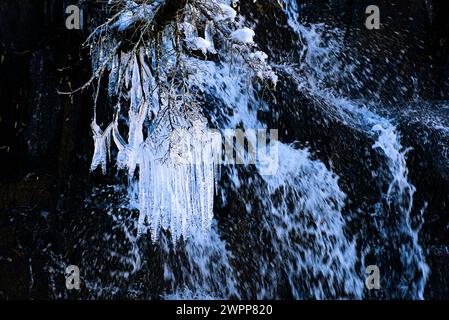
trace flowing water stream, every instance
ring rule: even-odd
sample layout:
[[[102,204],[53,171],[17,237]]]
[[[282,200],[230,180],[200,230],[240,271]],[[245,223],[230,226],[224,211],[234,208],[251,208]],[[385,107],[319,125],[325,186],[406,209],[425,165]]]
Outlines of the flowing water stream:
[[[223,166],[218,177],[214,210],[216,215],[208,232],[192,229],[189,236],[174,244],[168,232],[162,231],[158,238],[151,241],[143,234],[136,235],[140,224],[135,217],[125,213],[141,209],[142,189],[134,182],[118,189],[124,199],[117,199],[105,209],[113,226],[111,234],[102,235],[102,240],[109,245],[97,259],[83,258],[88,267],[85,279],[92,297],[112,297],[125,289],[127,296],[156,297],[165,299],[288,298],[300,299],[351,298],[360,299],[370,295],[365,286],[367,257],[378,262],[383,277],[382,284],[393,291],[386,296],[422,299],[429,271],[419,240],[419,230],[412,221],[415,187],[410,183],[407,165],[407,150],[402,147],[400,135],[393,120],[377,111],[381,106],[375,103],[349,97],[336,87],[337,79],[351,76],[351,66],[341,67],[338,56],[342,49],[338,31],[321,24],[301,24],[300,7],[295,0],[282,0],[283,8],[292,32],[297,34],[300,41],[297,45],[300,60],[272,64],[272,68],[294,84],[296,90],[315,102],[337,122],[363,136],[372,143],[366,146],[367,154],[374,151],[379,162],[378,171],[371,174],[382,187],[374,205],[356,209],[347,207],[354,200],[340,188],[340,178],[331,164],[319,160],[309,148],[280,141],[273,144],[279,155],[277,170],[272,175],[260,175],[258,165],[238,166]],[[215,128],[272,129],[259,116],[259,111],[290,107],[263,100],[256,84],[248,80],[251,69],[238,63],[209,61],[190,57],[189,65],[196,70],[190,89],[204,93],[208,121]],[[364,234],[365,229],[353,230],[349,224],[358,219],[377,231],[370,235]],[[93,199],[112,193],[111,189],[103,189],[94,194]],[[105,266],[105,260],[114,261],[115,270]],[[98,278],[98,273],[109,274],[105,279]],[[356,80],[352,89],[357,90]],[[146,173],[150,180],[152,172]]]

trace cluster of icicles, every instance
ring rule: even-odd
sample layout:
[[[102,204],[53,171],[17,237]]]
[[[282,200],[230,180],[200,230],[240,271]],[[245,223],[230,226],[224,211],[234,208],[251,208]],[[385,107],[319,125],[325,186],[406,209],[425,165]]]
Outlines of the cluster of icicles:
[[[107,31],[99,36],[106,38],[91,46],[95,73],[99,79],[103,70],[107,67],[109,82],[109,96],[118,98],[114,119],[106,129],[102,130],[97,122],[95,109],[92,128],[95,147],[91,170],[101,167],[105,174],[107,159],[111,158],[110,149],[113,142],[118,151],[116,162],[118,168],[127,170],[131,181],[137,183],[139,216],[138,232],[143,233],[150,229],[153,241],[158,239],[161,229],[169,230],[174,242],[198,232],[209,232],[213,217],[213,202],[216,177],[217,155],[221,150],[216,138],[208,131],[206,119],[201,113],[194,95],[190,91],[195,81],[190,65],[183,62],[184,55],[175,44],[180,41],[175,30],[169,29],[158,41],[141,45],[127,52],[119,51],[120,42]],[[273,72],[265,63],[266,55],[259,51],[254,51],[253,31],[243,26],[243,21],[236,18],[236,13],[230,6],[230,1],[224,0],[198,1],[186,7],[187,13],[178,25],[181,39],[189,49],[220,55],[220,47],[214,48],[211,33],[215,24],[229,43],[223,50],[232,50],[248,56],[241,60],[250,63],[257,76],[276,80]],[[135,18],[150,10],[148,5],[128,1],[123,13],[106,27],[120,32],[133,26]],[[205,38],[200,37],[198,30],[192,23],[200,21],[201,12],[196,5],[211,13],[212,21],[206,16],[201,23],[206,25]],[[119,123],[125,122],[128,132],[127,140],[120,135]],[[180,71],[185,73],[176,79],[172,77]],[[156,1],[150,5],[162,5],[165,1]],[[152,14],[143,16],[146,20],[151,19]],[[230,56],[228,51],[224,56]]]
[[[121,106],[116,107],[117,113],[115,119],[103,132],[94,118],[92,128],[95,147],[91,170],[101,167],[105,174],[112,141],[118,150],[117,159],[118,169],[126,169],[131,179],[137,174],[139,207],[140,214],[138,228],[139,234],[150,228],[153,240],[157,240],[161,229],[170,230],[173,241],[177,241],[182,237],[186,238],[193,232],[208,232],[213,218],[213,203],[215,183],[216,153],[217,147],[212,136],[206,133],[207,121],[201,115],[197,114],[192,126],[179,130],[158,129],[145,139],[143,127],[149,112],[148,108],[151,100],[157,107],[158,103],[148,98],[149,90],[155,83],[150,73],[145,74],[145,62],[142,56],[122,54],[127,62],[123,64],[113,64],[120,68],[124,65],[130,87],[130,105],[128,113],[128,137],[127,142],[121,135],[118,122]],[[147,84],[141,87],[141,83]]]

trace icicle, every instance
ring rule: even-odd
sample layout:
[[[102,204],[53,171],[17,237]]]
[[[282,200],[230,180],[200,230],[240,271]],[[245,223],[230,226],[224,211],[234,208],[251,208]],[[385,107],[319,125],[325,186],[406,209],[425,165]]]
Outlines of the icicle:
[[[116,94],[118,88],[119,78],[120,65],[119,64],[119,59],[118,55],[114,55],[112,62],[111,67],[109,78],[108,91],[109,96]]]
[[[130,108],[133,112],[137,113],[143,97],[141,78],[140,74],[140,70],[138,60],[136,56],[134,56],[133,63],[132,71],[131,88],[130,93],[131,103]]]
[[[153,241],[157,241],[161,227],[170,231],[174,242],[178,241],[182,237],[186,239],[193,232],[207,232],[210,228],[213,217],[213,202],[215,185],[214,162],[216,149],[212,145],[212,140],[206,129],[205,122],[197,122],[192,129],[175,135],[170,139],[162,147],[156,148],[151,144],[147,143],[143,144],[143,148],[139,153],[138,161],[139,171],[139,202],[140,206],[139,233],[144,233],[146,228],[145,221],[149,223]],[[167,149],[169,144],[173,144],[171,152],[172,156],[168,159],[163,156]],[[113,129],[114,139],[121,141]]]
[[[107,156],[109,153],[110,147],[110,143],[111,125],[103,132],[96,122],[92,122],[91,126],[93,134],[94,146],[94,153],[92,162],[90,170],[93,171],[99,166],[101,165],[102,170],[103,174],[106,174],[106,170]]]

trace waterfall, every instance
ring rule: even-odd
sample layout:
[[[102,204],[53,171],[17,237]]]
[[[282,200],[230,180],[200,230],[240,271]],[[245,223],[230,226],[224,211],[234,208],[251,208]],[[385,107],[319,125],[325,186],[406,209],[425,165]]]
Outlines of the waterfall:
[[[345,204],[345,196],[338,186],[338,178],[319,161],[312,160],[308,151],[279,143],[279,167],[276,174],[250,178],[240,178],[241,172],[236,168],[231,168],[225,172],[231,176],[232,184],[231,188],[238,194],[242,194],[242,190],[251,187],[249,191],[257,195],[260,213],[252,211],[252,203],[247,206],[248,219],[258,220],[257,215],[261,215],[261,225],[251,227],[268,234],[268,240],[258,244],[257,252],[261,253],[254,262],[258,266],[252,270],[254,278],[259,276],[257,298],[279,298],[279,288],[276,284],[282,283],[281,277],[285,276],[293,297],[298,299],[306,297],[321,298],[343,296],[361,298],[363,283],[356,270],[356,255],[354,243],[345,237],[344,231],[345,225],[341,212]],[[225,122],[232,125],[242,124],[249,128],[262,128],[266,126],[257,119],[257,110],[263,107],[256,97],[254,88],[248,85],[241,68],[224,65],[218,67],[212,63],[204,63],[204,67],[198,74],[198,83],[206,84],[201,90],[213,92],[215,97],[234,110],[233,115],[227,117]],[[214,123],[222,120],[226,115],[215,116]],[[264,247],[270,248],[271,252],[267,252]],[[234,70],[241,70],[237,74]],[[221,110],[228,109],[221,106]],[[334,267],[338,269],[336,273]]]
[[[302,25],[299,18],[300,8],[295,0],[282,0],[282,4],[290,27],[301,39],[297,49],[302,61],[273,63],[263,70],[275,80],[274,70],[284,74],[295,83],[297,90],[316,102],[337,121],[366,136],[382,161],[377,173],[382,189],[373,212],[364,212],[381,238],[369,239],[367,235],[349,229],[349,221],[358,215],[346,207],[351,200],[340,185],[340,178],[331,165],[318,159],[310,149],[280,141],[272,144],[279,152],[277,169],[273,174],[263,175],[258,164],[222,166],[214,181],[212,174],[214,164],[192,180],[196,170],[193,166],[179,173],[172,163],[154,163],[159,156],[146,144],[142,145],[142,135],[134,145],[130,132],[129,146],[125,148],[122,138],[114,137],[120,152],[137,153],[140,181],[128,181],[126,187],[129,198],[120,204],[130,211],[139,211],[140,219],[135,216],[117,219],[113,212],[110,217],[118,227],[123,226],[129,252],[125,256],[112,250],[112,255],[130,270],[126,272],[112,272],[112,276],[126,279],[157,278],[157,285],[149,286],[157,292],[147,292],[148,288],[131,286],[143,296],[170,299],[217,299],[240,298],[275,299],[284,298],[305,299],[348,298],[361,299],[368,295],[364,287],[366,258],[370,254],[378,259],[384,279],[399,287],[398,297],[422,298],[429,270],[419,243],[419,230],[412,227],[411,218],[415,188],[409,180],[406,159],[407,151],[402,147],[399,134],[392,120],[377,113],[373,103],[348,97],[332,84],[336,78],[350,77],[350,66],[343,68],[336,55],[341,49],[340,33],[322,24]],[[190,72],[185,84],[188,91],[200,94],[204,112],[210,126],[222,131],[226,129],[273,129],[260,119],[258,111],[280,107],[260,97],[261,85],[254,78],[254,74],[263,73],[244,63],[246,59],[231,59],[216,61],[185,55]],[[110,136],[118,133],[117,124],[104,131],[93,125],[96,146],[93,167],[101,165],[104,171]],[[185,23],[190,44],[204,54],[216,52],[209,37],[199,39]],[[100,296],[115,295],[115,288],[93,281],[89,288]],[[240,42],[252,42],[252,33],[241,26],[232,32]],[[266,63],[267,56],[257,50],[247,57]],[[400,274],[387,262],[397,255],[400,261]],[[134,173],[135,163],[124,156],[127,167]],[[194,187],[195,183],[207,179],[208,187]],[[212,214],[213,183],[218,184]],[[141,99],[145,92],[135,91],[133,101]],[[203,225],[196,218],[208,216],[201,229],[191,225]],[[188,206],[194,196],[201,200],[194,206]],[[145,219],[150,221],[149,233],[144,229]],[[155,268],[154,274],[140,274]],[[133,74],[139,71],[119,71]],[[141,241],[147,249],[141,251]],[[173,53],[168,59],[177,60]],[[173,196],[182,195],[174,201]]]
[[[283,65],[279,67],[295,79],[298,85],[298,89],[306,91],[309,96],[325,101],[326,105],[337,119],[370,137],[376,142],[371,147],[378,151],[384,159],[386,168],[380,173],[383,177],[387,186],[379,201],[379,218],[385,220],[382,227],[388,235],[387,240],[393,243],[391,250],[400,258],[403,270],[398,283],[401,292],[396,296],[423,299],[426,280],[429,275],[429,268],[426,263],[423,251],[419,243],[419,230],[412,227],[411,218],[415,189],[408,177],[408,171],[406,159],[407,150],[402,147],[399,134],[394,124],[388,119],[376,114],[375,110],[383,107],[363,98],[356,100],[346,97],[340,88],[332,87],[331,82],[337,83],[339,79],[350,79],[353,84],[352,90],[356,90],[360,83],[352,72],[355,66],[347,65],[343,66],[339,56],[343,49],[343,36],[338,29],[332,29],[323,24],[312,24],[306,27],[298,22],[298,5],[295,0],[283,1],[289,25],[307,45],[303,50],[304,62],[299,68]],[[389,230],[388,221],[394,221],[398,225]],[[375,251],[380,250],[379,257],[384,253],[383,249],[371,248]]]
[[[363,282],[360,278],[356,268],[357,257],[354,242],[346,238],[344,233],[345,223],[341,213],[345,203],[345,196],[338,186],[338,177],[327,169],[321,161],[312,160],[307,150],[303,150],[279,143],[279,152],[282,156],[277,172],[273,175],[249,178],[240,178],[240,174],[247,169],[233,167],[223,170],[232,182],[231,191],[241,195],[245,190],[256,195],[255,203],[247,203],[246,214],[251,228],[248,232],[257,236],[258,232],[266,234],[267,239],[258,243],[233,243],[244,249],[260,252],[255,261],[246,260],[241,254],[230,253],[218,235],[217,223],[213,225],[212,233],[206,237],[198,235],[188,240],[184,249],[189,270],[201,270],[202,272],[183,272],[181,288],[177,283],[178,291],[167,293],[166,298],[187,298],[196,297],[207,298],[256,297],[261,299],[281,297],[281,285],[285,280],[292,296],[297,299],[308,297],[318,298],[343,297],[362,298]],[[250,104],[259,103],[254,95],[254,88],[248,88],[245,75],[241,72],[237,73],[228,65],[219,65],[209,62],[200,62],[195,83],[205,84],[199,89],[214,93],[214,97],[218,99],[234,110],[233,116],[228,116],[226,123],[242,123],[246,126],[260,128],[265,125],[257,120],[256,107],[251,110]],[[254,284],[257,289],[254,296],[249,286],[238,282],[239,265],[247,263],[258,282]],[[174,280],[172,267],[165,265],[169,278]],[[219,114],[211,122],[219,122],[225,115]],[[227,194],[223,191],[224,202],[232,201]],[[258,201],[259,212],[253,212],[252,208]],[[167,247],[162,247],[166,255],[170,253]],[[219,110],[227,110],[221,106]]]

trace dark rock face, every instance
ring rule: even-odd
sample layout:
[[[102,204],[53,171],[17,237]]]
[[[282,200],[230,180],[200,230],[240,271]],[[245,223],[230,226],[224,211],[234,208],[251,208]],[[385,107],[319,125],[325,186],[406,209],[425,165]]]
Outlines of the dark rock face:
[[[48,268],[56,268],[53,253],[61,254],[67,260],[94,259],[83,254],[79,239],[103,239],[88,224],[102,225],[101,230],[111,228],[90,212],[101,209],[101,205],[86,205],[82,202],[91,185],[99,181],[106,183],[115,180],[87,174],[92,149],[89,125],[91,117],[91,92],[83,92],[72,96],[60,95],[57,91],[69,91],[80,87],[90,76],[89,62],[81,47],[89,28],[99,14],[90,6],[85,12],[86,32],[69,31],[64,28],[64,9],[69,2],[52,0],[7,0],[0,2],[0,99],[0,159],[0,298],[44,298],[53,297],[51,280],[63,286],[63,279],[48,277]],[[346,92],[381,100],[392,108],[399,108],[398,119],[403,145],[413,148],[408,157],[411,181],[417,187],[415,212],[426,206],[424,222],[420,235],[432,273],[426,292],[427,298],[447,298],[449,278],[444,272],[449,262],[447,227],[449,219],[449,186],[447,146],[448,138],[430,127],[412,121],[412,115],[401,114],[400,105],[413,100],[415,93],[429,100],[449,99],[449,3],[443,0],[379,1],[336,0],[332,1],[313,1],[303,12],[309,21],[325,21],[345,29],[345,47],[352,53],[340,58],[360,57],[360,63],[354,72],[363,82],[359,92]],[[341,187],[352,201],[346,209],[371,208],[383,187],[370,173],[380,167],[376,153],[365,146],[374,144],[369,138],[335,121],[315,102],[300,94],[292,96],[294,84],[284,78],[276,94],[277,104],[283,107],[278,114],[261,113],[260,117],[271,127],[282,127],[281,142],[297,142],[310,147],[315,157],[327,164],[332,162],[332,168],[341,178]],[[286,56],[300,60],[294,47],[300,40],[286,27],[279,30],[276,25],[285,25],[286,19],[274,0],[265,5],[242,0],[241,10],[250,21],[258,21],[256,40],[264,50],[281,61]],[[244,212],[244,204],[237,200],[218,210],[218,218],[222,223],[224,237],[231,240],[246,230],[226,231],[226,224],[243,215],[225,216],[227,211]],[[381,8],[382,29],[374,31],[364,29],[365,7],[373,4]],[[162,276],[163,270],[150,271],[148,266],[136,277],[151,283],[150,287],[156,292],[164,285],[153,279]],[[362,228],[368,234],[375,231],[361,219],[348,228],[356,230]],[[257,251],[248,256],[248,261],[256,261]],[[447,115],[447,110],[428,110]],[[251,198],[251,194],[243,194],[241,199]],[[249,223],[242,223],[242,228],[250,228]],[[126,291],[118,295],[127,298]],[[83,224],[83,228],[76,227],[79,222]],[[82,297],[90,297],[84,291]]]
[[[449,28],[449,10],[448,3],[444,1],[423,1],[419,0],[405,1],[359,1],[344,0],[330,2],[334,12],[340,13],[334,17],[346,28],[346,38],[348,42],[347,48],[357,48],[359,56],[363,62],[360,66],[359,72],[369,70],[370,76],[365,76],[366,89],[384,93],[383,96],[391,97],[387,101],[393,103],[411,96],[413,90],[417,90],[422,97],[429,99],[447,99],[449,85],[448,81],[447,64],[449,56],[448,34]],[[376,5],[380,8],[381,24],[380,30],[372,31],[364,27],[366,17],[365,10],[368,5]],[[399,92],[387,92],[384,88],[399,88],[406,87]],[[413,83],[412,78],[420,81],[419,88]]]
[[[1,39],[2,49],[11,52],[19,52],[27,50],[38,45],[45,36],[45,24],[47,19],[51,19],[51,15],[46,15],[43,7],[45,3],[42,1],[4,1],[0,4],[0,8],[2,25],[2,30]],[[23,32],[24,27],[29,28],[28,32]]]
[[[0,99],[2,106],[0,110],[0,157],[1,161],[0,176],[0,268],[2,272],[0,279],[0,298],[23,299],[33,297],[45,299],[51,296],[51,287],[48,269],[52,260],[51,251],[58,251],[58,227],[51,223],[62,190],[66,187],[70,177],[80,165],[86,173],[85,155],[79,152],[90,138],[88,132],[90,94],[82,93],[72,97],[59,95],[57,91],[71,91],[89,79],[90,62],[81,51],[81,44],[85,36],[79,32],[66,30],[64,26],[64,10],[67,1],[25,0],[21,1],[1,1],[0,6]]]
[[[83,60],[81,46],[84,36],[76,31],[70,32],[64,28],[63,4],[59,1],[6,1],[2,3],[0,12],[2,32],[0,38],[2,62],[0,66],[2,74],[0,92],[2,102],[1,145],[5,147],[0,151],[5,163],[0,170],[3,177],[12,180],[34,173],[53,176],[53,184],[62,185],[57,179],[66,172],[74,156],[74,148],[77,143],[77,136],[82,139],[78,131],[78,117],[86,112],[89,101],[82,94],[71,97],[60,95],[57,91],[71,91],[84,82],[89,75],[89,60]],[[30,32],[23,32],[29,28]],[[0,206],[5,207],[4,202]],[[32,202],[28,205],[33,206]]]

